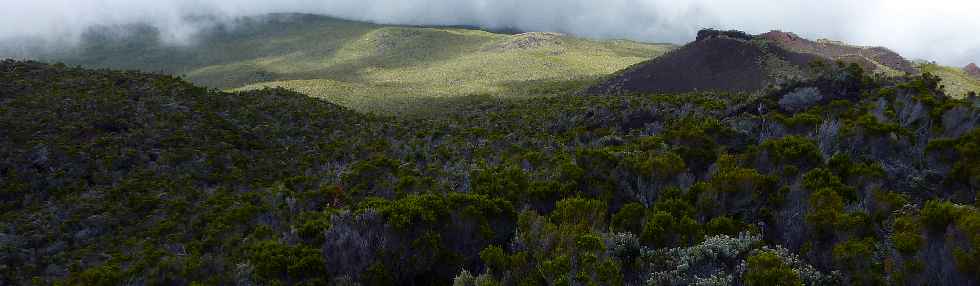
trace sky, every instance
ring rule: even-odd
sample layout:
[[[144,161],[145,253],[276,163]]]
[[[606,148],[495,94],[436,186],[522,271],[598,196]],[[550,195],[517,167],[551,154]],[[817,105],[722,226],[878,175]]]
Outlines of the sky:
[[[862,45],[886,46],[909,58],[931,60],[949,65],[960,66],[980,60],[980,1],[972,0],[708,0],[265,0],[0,0],[0,44],[35,38],[70,46],[89,27],[147,23],[160,29],[165,41],[175,44],[193,44],[194,34],[208,22],[186,20],[195,16],[212,16],[219,21],[278,12],[312,13],[385,24],[434,25],[465,25],[489,28],[508,28],[526,31],[550,31],[601,39],[617,38],[649,42],[667,42],[681,44],[691,41],[700,28],[738,29],[755,34],[775,30],[790,31],[811,39],[827,38]]]

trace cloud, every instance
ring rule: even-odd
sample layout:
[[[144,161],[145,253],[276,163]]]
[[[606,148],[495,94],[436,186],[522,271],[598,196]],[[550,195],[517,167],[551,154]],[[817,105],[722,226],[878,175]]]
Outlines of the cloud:
[[[882,45],[898,51],[908,57],[935,60],[946,64],[961,65],[980,59],[980,16],[973,14],[980,10],[980,2],[968,0],[867,0],[863,1],[843,0],[593,0],[284,0],[270,1],[248,0],[34,0],[30,1],[8,1],[0,13],[0,40],[9,43],[16,39],[37,38],[56,43],[71,44],[89,27],[145,23],[158,27],[169,43],[187,43],[202,25],[194,16],[212,16],[219,20],[278,12],[313,13],[386,24],[467,25],[535,31],[554,31],[595,38],[625,38],[642,41],[683,43],[692,40],[697,30],[706,27],[743,30],[754,33],[777,29],[794,32],[810,38],[830,38],[863,45]]]

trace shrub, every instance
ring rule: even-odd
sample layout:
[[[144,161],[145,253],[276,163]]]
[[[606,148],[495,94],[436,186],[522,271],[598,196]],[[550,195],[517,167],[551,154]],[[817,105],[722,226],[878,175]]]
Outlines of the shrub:
[[[651,175],[660,180],[669,180],[682,173],[687,169],[683,158],[672,152],[668,152],[666,153],[653,155],[645,152],[643,158],[638,162],[633,163],[635,171],[644,176]]]
[[[352,194],[363,196],[379,196],[391,198],[394,194],[394,190],[395,184],[394,179],[397,177],[399,169],[399,162],[394,160],[383,157],[377,157],[373,159],[362,161],[353,164],[349,171],[342,175],[342,180]]]
[[[803,137],[795,136],[788,136],[781,138],[768,140],[760,146],[767,151],[771,159],[778,164],[792,164],[806,168],[815,167],[823,162],[823,158],[819,149],[814,141]]]
[[[678,126],[665,132],[665,140],[671,144],[674,148],[674,152],[684,159],[686,166],[693,170],[701,170],[705,168],[718,158],[717,150],[718,144],[710,137],[705,132],[702,128],[695,126]]]
[[[774,253],[766,251],[755,255],[748,258],[747,267],[747,271],[744,278],[746,285],[753,286],[768,286],[803,285],[798,273],[788,266]]]
[[[698,209],[701,215],[714,216],[724,215],[739,216],[753,215],[760,209],[781,204],[782,196],[777,187],[778,179],[774,176],[762,175],[756,169],[720,167],[721,170],[710,178],[707,184],[697,184],[693,186],[691,192],[696,194]],[[766,204],[760,205],[755,202],[765,202]]]
[[[956,221],[960,213],[960,211],[951,203],[947,201],[931,200],[926,202],[921,211],[920,214],[925,224],[930,230],[937,231],[944,231],[948,225]]]
[[[684,217],[686,216],[691,217],[695,216],[696,212],[695,207],[685,200],[680,198],[667,198],[659,200],[655,203],[653,207],[653,211],[658,212],[666,212],[670,214],[675,217]]]
[[[799,88],[783,96],[778,103],[780,107],[789,112],[799,112],[816,104],[824,98],[816,87],[802,87],[804,88]]]
[[[123,273],[117,265],[111,264],[107,264],[100,266],[87,269],[77,274],[77,276],[72,279],[72,282],[79,285],[99,285],[97,286],[119,285],[123,280]]]
[[[806,129],[818,126],[824,121],[819,115],[812,114],[811,112],[799,113],[794,114],[792,117],[779,116],[775,118],[777,120],[787,126],[787,127],[800,129],[801,127]]]
[[[837,264],[854,271],[860,270],[858,266],[869,262],[868,258],[870,257],[874,251],[874,246],[873,241],[870,237],[865,239],[853,239],[839,243],[835,245],[832,252],[834,260]]]
[[[761,236],[742,231],[738,236],[723,235],[707,237],[704,241],[689,247],[680,247],[665,249],[648,250],[643,253],[643,261],[651,262],[655,267],[654,271],[647,277],[646,285],[683,285],[692,283],[698,276],[702,275],[701,270],[720,266],[747,253],[761,241]]]
[[[738,221],[726,216],[719,216],[711,219],[705,226],[706,230],[706,234],[710,236],[719,235],[735,235],[741,231],[741,227]]]
[[[803,186],[812,191],[816,191],[822,189],[829,189],[848,201],[857,201],[857,190],[843,183],[840,177],[835,174],[830,170],[825,168],[816,168],[805,174],[804,173]]]
[[[319,250],[303,245],[291,246],[285,245],[273,240],[265,240],[253,244],[249,249],[248,254],[249,260],[255,268],[255,273],[261,278],[267,280],[272,280],[297,281],[300,279],[314,277],[318,275],[323,275],[325,264],[324,258]]]
[[[611,230],[615,232],[630,232],[634,234],[640,234],[643,226],[646,209],[640,203],[632,203],[624,205],[616,214],[614,214],[611,220]]]
[[[812,225],[818,234],[825,235],[832,234],[840,222],[843,215],[843,209],[844,205],[843,200],[838,194],[831,189],[827,188],[823,188],[811,194],[809,201],[810,207],[806,217],[807,222]]]
[[[501,248],[495,245],[490,245],[479,253],[480,258],[489,269],[494,272],[498,273],[509,269],[509,258]]]
[[[760,196],[764,196],[776,190],[776,185],[777,181],[775,177],[762,175],[756,169],[738,168],[729,168],[721,171],[712,177],[709,181],[713,190],[724,193],[746,193]]]
[[[875,246],[873,238],[867,238],[863,239],[852,239],[835,245],[832,252],[834,261],[838,265],[848,273],[850,277],[850,283],[857,285],[878,285],[883,284],[884,280],[881,274],[881,270],[874,265],[872,257],[875,251]]]
[[[474,172],[472,184],[472,188],[475,193],[497,197],[502,197],[515,202],[527,201],[527,194],[530,184],[530,180],[525,172],[519,168],[512,167],[500,168],[485,170]]]
[[[853,162],[848,155],[839,153],[832,156],[828,163],[827,168],[837,175],[843,180],[852,182],[862,178],[866,180],[872,178],[884,178],[886,175],[884,170],[879,165],[867,163]]]
[[[586,234],[580,236],[576,238],[576,246],[579,250],[590,251],[598,251],[604,249],[603,240],[598,236],[594,234]]]
[[[700,225],[690,217],[686,216],[678,218],[673,216],[669,213],[662,211],[654,213],[648,220],[644,227],[640,239],[644,242],[659,247],[665,247],[679,245],[690,245],[701,240],[703,233]]]
[[[893,234],[892,239],[894,245],[897,250],[903,254],[908,255],[912,255],[916,253],[921,246],[922,242],[922,238],[919,234],[915,233],[907,232],[897,232]]]
[[[573,225],[581,227],[584,229],[597,229],[603,227],[605,223],[606,206],[603,202],[596,200],[581,198],[568,198],[560,201],[556,203],[556,207],[551,216],[552,220],[559,224],[568,225]]]

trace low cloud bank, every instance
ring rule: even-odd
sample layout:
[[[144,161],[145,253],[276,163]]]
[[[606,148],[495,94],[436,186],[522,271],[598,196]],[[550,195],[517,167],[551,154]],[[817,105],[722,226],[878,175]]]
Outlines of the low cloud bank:
[[[53,45],[68,46],[76,42],[84,31],[94,26],[114,26],[138,23],[150,24],[160,30],[164,41],[175,44],[189,44],[198,30],[214,22],[270,13],[311,13],[386,24],[439,25],[466,25],[534,31],[554,31],[594,38],[623,38],[641,41],[683,43],[692,40],[697,30],[706,27],[744,30],[755,34],[775,29],[795,32],[809,38],[830,38],[856,44],[887,46],[910,58],[934,60],[944,64],[961,66],[980,59],[980,2],[955,0],[914,1],[910,0],[835,0],[817,1],[785,0],[779,1],[747,0],[718,1],[714,0],[349,0],[286,0],[270,1],[248,0],[35,0],[6,3],[0,15],[0,42],[10,45],[23,41],[43,41]]]

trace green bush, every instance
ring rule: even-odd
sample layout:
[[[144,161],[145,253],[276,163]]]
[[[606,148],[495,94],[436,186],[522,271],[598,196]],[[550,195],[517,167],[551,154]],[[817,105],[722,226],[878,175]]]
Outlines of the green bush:
[[[680,156],[672,152],[669,152],[660,154],[642,153],[641,158],[636,162],[632,162],[634,171],[638,173],[641,176],[649,176],[651,175],[660,180],[669,180],[687,170],[684,159]]]
[[[792,286],[803,285],[799,274],[787,265],[773,252],[764,251],[749,257],[747,262],[748,266],[744,278],[746,286]]]
[[[670,214],[675,217],[694,217],[696,213],[695,207],[685,200],[680,198],[673,197],[661,199],[654,203],[653,210],[655,212],[666,212]]]
[[[118,265],[108,264],[87,269],[79,273],[69,281],[73,284],[82,285],[94,285],[101,286],[118,285],[123,282],[124,272],[120,269]]]
[[[822,188],[811,194],[809,201],[809,210],[806,217],[807,222],[812,225],[818,234],[825,236],[832,234],[841,222],[844,210],[844,205],[843,200],[838,193],[829,188]]]
[[[585,251],[597,251],[604,250],[604,245],[603,241],[601,237],[595,234],[589,234],[582,235],[576,238],[576,248]]]
[[[685,161],[685,165],[689,166],[694,170],[700,170],[705,168],[717,159],[718,155],[717,152],[718,144],[710,137],[699,126],[678,126],[667,131],[664,136],[665,140],[674,147],[674,151]],[[684,122],[690,125],[695,123]]]
[[[623,206],[612,218],[610,227],[613,232],[630,232],[634,234],[640,234],[643,226],[646,209],[644,206],[638,203],[630,203]]]
[[[816,168],[805,174],[804,173],[803,186],[812,191],[817,191],[823,189],[828,189],[834,192],[839,196],[849,202],[857,201],[857,190],[853,187],[844,184],[839,176],[833,173],[830,169],[822,168]]]
[[[512,167],[506,168],[498,168],[478,171],[473,175],[472,188],[475,193],[496,197],[500,197],[505,198],[513,202],[519,202],[526,201],[530,184],[530,180],[525,172],[519,168]]]
[[[868,258],[873,256],[875,251],[874,239],[870,238],[863,239],[853,239],[842,242],[835,245],[832,252],[833,258],[835,263],[849,274],[851,284],[858,285],[877,285],[884,284],[884,278],[881,274],[882,269],[875,264],[873,260]]]
[[[555,210],[551,214],[551,219],[559,224],[566,225],[573,225],[585,229],[590,229],[601,230],[605,225],[605,216],[607,211],[606,204],[600,201],[596,200],[581,198],[569,198],[557,202]]]
[[[932,200],[927,201],[920,212],[923,221],[930,230],[944,232],[948,225],[949,225],[957,220],[961,212],[957,209],[955,205],[947,201]]]
[[[807,168],[811,168],[822,164],[823,158],[820,151],[815,142],[807,138],[798,136],[787,136],[782,138],[766,140],[761,146],[762,150],[766,150],[773,163],[781,165],[786,164],[791,164]]]
[[[397,182],[393,181],[397,178],[399,170],[399,161],[380,156],[372,159],[358,162],[354,164],[347,173],[343,174],[342,180],[347,188],[352,194],[364,197],[369,196],[392,196]]]
[[[488,268],[492,271],[497,273],[508,270],[510,267],[510,259],[506,254],[503,249],[495,245],[490,245],[479,253],[480,258]]]
[[[253,244],[249,247],[248,256],[249,261],[255,268],[255,273],[261,278],[267,281],[299,281],[305,278],[312,278],[326,273],[324,268],[326,264],[322,253],[317,249],[302,245],[291,246],[282,244],[277,241],[271,240],[265,240]]]
[[[678,218],[673,216],[669,212],[659,211],[651,215],[644,227],[639,239],[644,243],[659,247],[686,246],[700,242],[703,237],[703,233],[702,226],[691,218],[686,216]]]
[[[729,217],[725,216],[721,216],[710,219],[705,226],[706,234],[710,236],[719,235],[727,235],[734,236],[738,234],[742,229],[742,228],[739,222]]]

